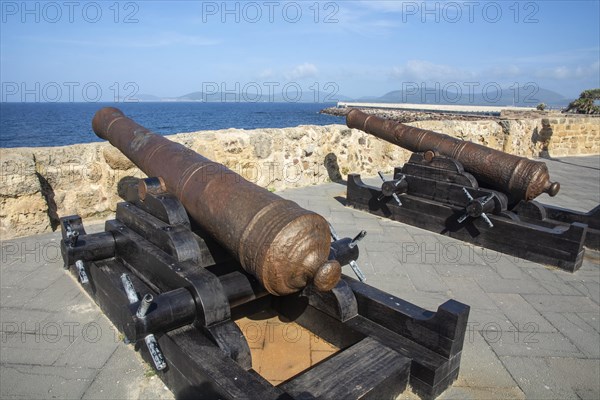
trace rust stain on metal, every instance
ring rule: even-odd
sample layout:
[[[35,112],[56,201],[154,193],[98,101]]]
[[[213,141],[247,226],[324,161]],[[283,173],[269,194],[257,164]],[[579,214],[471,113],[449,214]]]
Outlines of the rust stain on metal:
[[[414,152],[426,152],[429,157],[438,154],[453,158],[462,163],[466,170],[472,174],[481,182],[492,188],[499,190],[511,195],[515,202],[522,199],[530,201],[545,192],[554,197],[558,192],[561,185],[557,182],[551,182],[546,164],[542,162],[536,161],[513,155],[471,142],[461,140],[444,134],[409,126],[393,121],[366,114],[358,110],[354,109],[347,114],[347,126],[351,128],[357,128],[391,143]]]
[[[184,146],[152,133],[124,115],[117,108],[104,108],[96,113],[92,123],[94,132],[101,138],[108,140],[150,177],[160,177],[169,192],[177,196],[193,219],[207,232],[238,258],[243,268],[257,277],[268,291],[277,295],[283,295],[299,291],[312,281],[319,290],[327,291],[334,287],[340,279],[341,269],[339,263],[328,261],[331,238],[327,222],[322,216],[302,208],[295,203],[284,199],[250,182],[221,164],[213,162]]]

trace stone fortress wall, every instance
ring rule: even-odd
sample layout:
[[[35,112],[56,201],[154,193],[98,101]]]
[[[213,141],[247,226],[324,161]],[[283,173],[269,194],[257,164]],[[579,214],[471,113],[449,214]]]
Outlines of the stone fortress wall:
[[[78,213],[87,221],[103,219],[113,214],[120,199],[117,192],[129,177],[145,177],[126,157],[108,143],[91,143],[61,147],[0,149],[0,236],[2,240],[57,230],[59,217]],[[409,159],[410,152],[357,130],[352,130],[342,125],[302,126],[293,128],[244,130],[235,129],[178,134],[170,136],[171,140],[181,143],[215,161],[222,163],[245,178],[272,191],[342,180],[349,173],[359,173],[366,176],[375,175],[378,171],[389,172]],[[600,154],[600,118],[581,116],[564,116],[559,114],[530,118],[508,118],[462,121],[458,120],[420,121],[409,124],[478,143],[513,154],[532,158]],[[340,185],[341,194],[346,190]]]

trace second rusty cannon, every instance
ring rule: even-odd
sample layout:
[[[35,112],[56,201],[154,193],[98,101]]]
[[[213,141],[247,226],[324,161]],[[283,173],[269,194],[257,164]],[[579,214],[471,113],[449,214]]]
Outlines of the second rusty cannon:
[[[560,183],[550,181],[549,173],[545,163],[505,153],[479,144],[466,141],[432,131],[413,127],[390,120],[381,118],[353,109],[347,115],[347,125],[351,128],[357,128],[384,140],[414,152],[426,153],[428,158],[437,155],[448,157],[456,160],[461,163],[465,170],[473,175],[476,179],[492,188],[509,194],[514,202],[522,200],[533,200],[544,192],[554,197],[559,191]]]
[[[347,112],[347,125],[414,152],[407,163],[395,169],[392,178],[388,180],[381,174],[382,184],[380,188],[364,184],[357,173],[348,176],[347,204],[351,206],[499,251],[572,271],[578,270],[582,262],[584,247],[600,248],[600,206],[587,214],[541,204],[534,200],[544,193],[554,197],[559,191],[560,183],[551,181],[546,163],[509,154],[444,134],[414,127],[388,120],[354,109]]]

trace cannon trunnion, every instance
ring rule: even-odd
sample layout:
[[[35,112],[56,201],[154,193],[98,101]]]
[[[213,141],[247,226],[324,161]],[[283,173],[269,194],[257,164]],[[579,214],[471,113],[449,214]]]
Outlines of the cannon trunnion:
[[[312,283],[299,292],[283,296],[272,295],[222,247],[189,219],[181,203],[169,193],[161,190],[158,179],[148,179],[141,186],[155,189],[147,193],[132,186],[127,192],[127,202],[118,204],[116,218],[106,222],[104,233],[87,234],[79,216],[61,218],[63,256],[65,265],[126,338],[136,346],[178,398],[231,399],[393,399],[409,385],[423,398],[434,398],[452,384],[458,374],[469,309],[466,305],[450,300],[431,312],[346,276],[330,291],[318,291]],[[248,342],[233,320],[265,310],[274,311],[282,317],[292,320],[340,349],[336,354],[277,386],[273,386],[252,369],[252,358]],[[331,243],[331,253],[344,264],[358,255],[358,250],[345,250],[352,239],[338,239]]]

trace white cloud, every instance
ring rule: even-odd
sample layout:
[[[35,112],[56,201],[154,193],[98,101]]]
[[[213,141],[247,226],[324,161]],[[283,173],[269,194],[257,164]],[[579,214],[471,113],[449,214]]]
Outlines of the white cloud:
[[[536,74],[537,77],[545,78],[562,79],[568,78],[571,74],[569,70],[566,66],[557,66],[559,67],[548,68],[540,70]]]
[[[531,53],[526,56],[513,58],[513,62],[521,64],[541,65],[542,64],[558,64],[567,59],[571,62],[585,62],[591,59],[598,59],[598,55],[600,51],[600,47],[591,47],[587,48],[572,48],[550,53]]]
[[[577,79],[595,78],[597,79],[600,74],[600,62],[596,62],[591,65],[585,66],[568,67],[563,65],[539,70],[535,73],[535,76],[541,78],[547,78],[560,80]]]
[[[340,22],[332,24],[317,24],[311,30],[327,28],[323,32],[330,35],[333,30],[339,34],[367,37],[376,40],[381,40],[381,36],[388,36],[396,32],[404,27],[401,20],[395,14],[388,12],[379,12],[371,7],[356,7],[362,3],[354,1],[336,3],[340,5],[332,17],[336,19]]]
[[[307,78],[316,77],[318,72],[317,68],[314,64],[305,62],[305,63],[296,66],[292,70],[285,74],[285,78],[289,80],[298,80]]]
[[[598,79],[600,76],[600,61],[596,61],[596,62],[589,66],[579,67],[575,68],[574,73],[577,78],[581,78],[594,77]]]
[[[390,76],[394,79],[399,79],[405,81],[430,82],[476,81],[497,82],[504,84],[510,84],[517,79],[521,84],[533,79],[548,80],[558,80],[593,79],[597,80],[600,75],[600,62],[597,61],[589,65],[582,63],[578,65],[550,65],[546,67],[535,67],[530,65],[520,66],[513,64],[501,65],[475,70],[470,70],[450,65],[438,64],[423,60],[409,60],[403,65],[393,67],[390,72]]]

